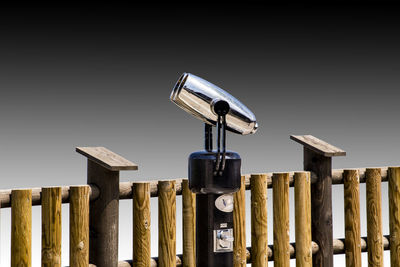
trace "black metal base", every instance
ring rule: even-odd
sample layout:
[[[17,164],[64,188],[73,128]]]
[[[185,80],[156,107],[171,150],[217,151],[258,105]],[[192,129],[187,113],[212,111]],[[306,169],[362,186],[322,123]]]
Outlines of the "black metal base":
[[[214,252],[214,230],[220,229],[233,228],[233,212],[222,212],[215,207],[215,201],[221,194],[197,194],[196,197],[196,266],[201,267],[233,267],[233,252]]]
[[[189,188],[195,193],[208,194],[206,193],[215,194],[223,194],[236,192],[240,189],[241,183],[241,176],[240,172],[241,164],[241,158],[236,152],[230,151],[226,152],[225,164],[225,168],[221,175],[214,176],[217,154],[214,150],[213,152],[207,151],[200,151],[192,153],[189,157]]]

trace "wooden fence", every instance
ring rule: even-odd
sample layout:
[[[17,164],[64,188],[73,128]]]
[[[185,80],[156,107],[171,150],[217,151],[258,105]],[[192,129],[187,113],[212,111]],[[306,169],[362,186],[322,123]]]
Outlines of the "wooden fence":
[[[345,154],[345,152],[311,136],[292,136],[292,139],[304,145],[304,171],[242,175],[242,187],[234,196],[234,267],[245,266],[249,263],[256,267],[267,266],[269,261],[274,261],[275,266],[289,267],[290,259],[295,258],[297,267],[333,266],[333,254],[346,254],[346,266],[361,266],[361,252],[368,252],[368,266],[383,266],[383,250],[390,250],[391,266],[400,266],[400,167],[390,167],[331,170],[331,157]],[[31,205],[42,205],[42,266],[61,266],[61,203],[70,203],[70,266],[126,267],[131,266],[195,266],[195,196],[189,189],[187,179],[144,182],[119,182],[119,171],[124,170],[136,170],[138,166],[102,147],[83,147],[76,150],[88,158],[88,185],[77,186],[8,190],[0,191],[1,208],[11,207],[12,212],[11,231],[11,266],[31,266]],[[120,199],[131,199],[133,203],[133,229],[132,260],[118,262],[118,207]],[[337,239],[332,238],[332,201],[331,196],[332,184],[344,184],[345,238]],[[150,227],[155,222],[150,222],[150,197],[158,197],[158,257],[150,258]],[[390,236],[382,236],[381,197],[381,182],[389,182]],[[360,237],[360,202],[359,183],[366,183],[367,223],[367,237]],[[294,187],[295,201],[295,243],[289,242],[289,187]],[[251,247],[246,247],[245,214],[245,190],[251,190],[251,234]],[[176,255],[176,212],[182,212],[183,255]],[[267,191],[273,187],[273,218],[268,218],[267,205]],[[176,195],[182,195],[182,211],[176,211]],[[268,235],[267,219],[273,220],[273,236]]]

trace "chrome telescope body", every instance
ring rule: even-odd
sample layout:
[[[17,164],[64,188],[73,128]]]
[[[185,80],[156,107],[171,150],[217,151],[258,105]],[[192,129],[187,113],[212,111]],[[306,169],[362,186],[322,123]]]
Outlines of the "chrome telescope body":
[[[230,110],[226,116],[226,122],[227,130],[243,135],[252,134],[256,132],[258,125],[254,114],[244,105],[241,102],[225,91],[217,86],[201,78],[189,73],[184,73],[177,82],[170,96],[171,101],[184,110],[189,113],[208,124],[215,126],[217,122],[218,115],[214,112],[214,104],[221,100],[226,101],[229,105]]]

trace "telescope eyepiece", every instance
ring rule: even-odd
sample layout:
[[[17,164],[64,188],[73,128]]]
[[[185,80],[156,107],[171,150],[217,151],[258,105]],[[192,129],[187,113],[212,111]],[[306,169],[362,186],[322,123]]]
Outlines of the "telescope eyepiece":
[[[220,116],[224,116],[229,113],[230,109],[230,106],[227,101],[221,100],[215,100],[217,101],[213,101],[211,105],[214,112],[216,114]]]

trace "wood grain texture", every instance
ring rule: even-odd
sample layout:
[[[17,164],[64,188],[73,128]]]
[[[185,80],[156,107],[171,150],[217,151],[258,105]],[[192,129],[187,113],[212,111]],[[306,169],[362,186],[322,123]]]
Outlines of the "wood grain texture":
[[[61,196],[62,188],[60,187],[51,187],[47,188],[42,188],[42,244],[41,261],[42,267],[61,267],[61,212],[62,194]]]
[[[13,190],[0,190],[0,196],[1,208],[10,207],[11,207],[11,191]],[[42,188],[32,188],[32,206],[37,206],[42,204]],[[69,186],[61,186],[61,189],[62,203],[69,203]],[[90,185],[91,190],[90,195],[90,199],[92,200],[96,199],[99,195],[99,191],[97,187],[93,185]]]
[[[159,248],[158,246],[159,259],[158,266],[165,267],[171,267],[176,266],[176,202],[175,181],[159,181],[158,186],[158,212]]]
[[[251,261],[253,267],[268,267],[268,238],[267,215],[267,176],[264,174],[260,174],[258,175],[251,175],[250,181],[251,191]]]
[[[132,182],[120,182],[120,199],[132,199]],[[332,169],[330,172],[332,184],[343,184],[343,169]],[[151,197],[158,197],[158,190],[157,185],[158,181],[149,181],[150,185]],[[365,183],[365,174],[366,168],[357,168],[358,172],[359,170],[360,183]],[[387,181],[388,179],[387,170],[388,172],[388,167],[380,167],[381,171],[382,181]],[[259,174],[263,174],[267,176],[267,180],[268,188],[272,188],[272,177],[273,173],[269,172],[270,173],[256,173]],[[251,174],[244,174],[245,180],[246,190],[250,190],[250,180]],[[176,194],[179,195],[181,194],[181,183],[182,179],[176,179]],[[7,204],[9,202],[7,192],[2,193],[2,190],[0,190],[0,198]],[[289,174],[289,186],[294,186],[294,172],[292,170]],[[318,181],[317,175],[311,170],[311,182],[312,184]]]
[[[70,267],[85,267],[89,266],[89,186],[71,186],[70,189]]]
[[[25,190],[13,190],[11,197],[11,213],[12,218],[11,225],[11,267],[31,267],[31,255],[32,229],[32,192],[29,188]]]
[[[121,182],[119,190],[119,199],[132,199],[132,182]],[[1,208],[10,207],[11,205],[11,189],[4,189],[0,191],[0,198]],[[343,184],[343,169],[332,169],[332,184]],[[32,206],[41,205],[41,188],[32,188]],[[151,197],[158,197],[158,186],[157,188],[158,181],[147,181],[150,183],[150,187]],[[88,185],[91,187],[90,200],[92,201],[96,200],[99,196],[100,192],[97,186],[93,185]],[[62,203],[69,203],[69,186],[62,186]],[[388,167],[380,167],[381,171],[382,182],[384,181],[388,181]],[[357,168],[358,172],[359,170],[360,183],[365,183],[365,172],[366,168]],[[176,179],[176,195],[182,195],[181,184],[181,179]],[[272,173],[262,173],[267,176],[267,180],[268,188],[272,188]],[[250,178],[251,174],[243,174],[246,178],[245,182],[246,190],[250,190]],[[290,172],[289,183],[290,186],[294,186],[294,171]],[[311,183],[315,183],[317,179],[316,175],[312,171],[311,176]]]
[[[87,183],[92,184],[98,187],[100,191],[100,194],[98,198],[90,203],[90,212],[89,227],[90,229],[89,262],[96,265],[98,267],[117,267],[118,257],[118,242],[119,220],[119,172],[107,169],[88,158],[87,171]]]
[[[134,266],[143,267],[150,267],[151,252],[150,229],[151,222],[150,209],[150,183],[133,183],[132,189],[133,191],[133,259],[132,257]]]
[[[388,172],[389,180],[389,215],[390,237],[390,250],[391,266],[400,266],[400,167],[390,167]]]
[[[246,238],[245,231],[246,233],[245,222],[245,178],[243,175],[241,178],[241,186],[239,191],[234,194],[233,224],[234,241],[233,248],[233,267],[239,267],[246,266]]]
[[[313,151],[326,157],[341,156],[345,156],[346,152],[345,151],[330,144],[326,142],[311,135],[303,135],[301,136],[291,135],[290,138],[295,141],[301,144],[305,147]]]
[[[360,207],[359,184],[359,175],[357,170],[344,170],[343,176],[344,178],[344,201],[345,223],[345,243],[346,265],[348,267],[361,267],[361,243],[360,220]]]
[[[312,251],[311,228],[311,178],[309,172],[295,172],[295,227],[296,249],[296,267],[312,267]]]
[[[196,253],[195,255],[196,247],[196,239],[195,241],[196,231],[195,227],[196,223],[196,198],[195,194],[191,192],[189,188],[189,184],[187,179],[182,181],[182,209],[183,231],[183,251],[182,266],[187,267],[195,267],[196,263]]]
[[[334,239],[333,244],[334,254],[345,254],[345,239]],[[134,267],[132,260],[124,260],[118,262],[118,267],[130,267],[130,266]],[[291,243],[289,246],[290,256],[291,259],[295,259],[296,250],[295,247],[295,243]],[[361,248],[362,252],[367,252],[367,244],[366,237],[361,237]],[[268,245],[267,249],[268,253],[268,260],[273,262],[273,245]],[[384,250],[389,250],[389,236],[387,235],[383,237]],[[182,267],[182,260],[183,255],[176,255],[176,267]],[[246,251],[247,259],[247,264],[251,264],[251,247],[247,247],[247,253]],[[150,267],[158,267],[158,257],[152,257]],[[313,254],[317,253],[319,248],[317,244],[312,241],[312,252]],[[89,267],[97,267],[94,265],[89,263]]]
[[[311,203],[312,239],[318,244],[319,248],[317,253],[313,255],[313,266],[318,267],[333,267],[333,236],[332,213],[332,158],[324,156],[304,147],[304,170],[312,172],[315,174],[316,178],[315,182],[311,185]]]
[[[285,267],[290,267],[290,251],[289,228],[289,173],[275,173],[273,176],[273,226],[274,246],[273,250],[274,256],[274,266]]]
[[[104,147],[77,147],[75,152],[77,152],[107,169],[112,171],[129,170],[137,170],[138,166],[130,161]]]
[[[381,199],[381,175],[380,177],[381,170],[377,168],[368,168],[366,171],[366,187],[367,209],[367,235],[368,257],[368,263],[369,267],[383,267],[383,247],[382,232]]]

